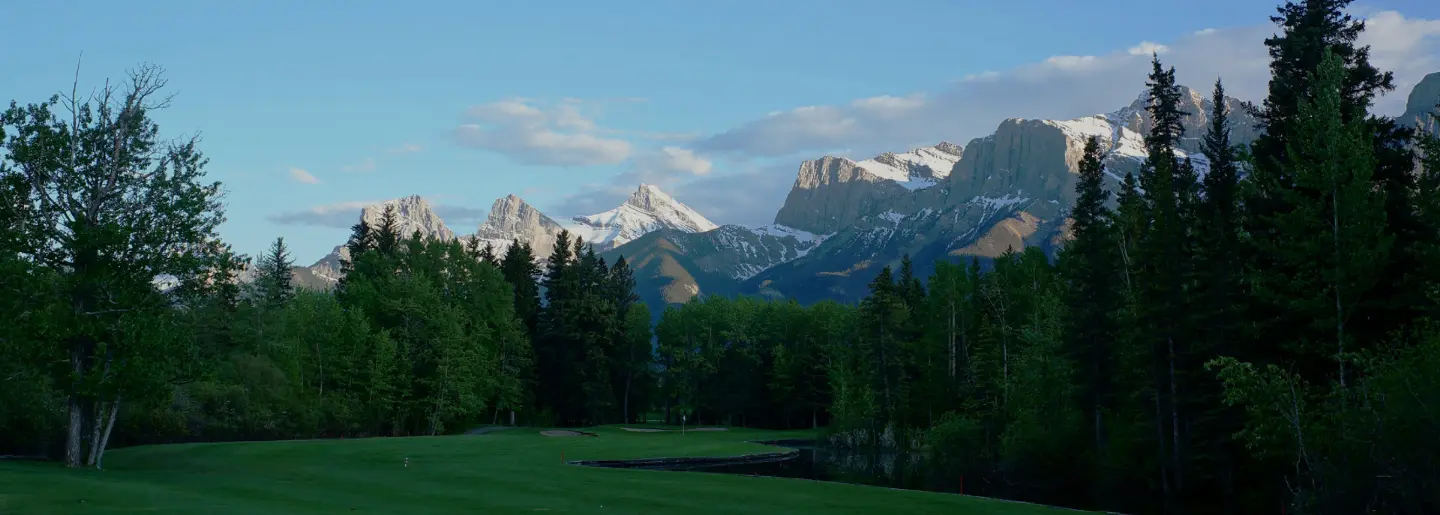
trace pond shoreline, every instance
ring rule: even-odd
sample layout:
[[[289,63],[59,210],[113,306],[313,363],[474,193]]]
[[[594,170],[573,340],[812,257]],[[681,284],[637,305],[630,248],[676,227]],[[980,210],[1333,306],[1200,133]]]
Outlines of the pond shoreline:
[[[812,440],[772,440],[747,442],[787,449],[781,452],[712,457],[671,457],[607,460],[572,460],[565,463],[573,465],[607,468],[639,469],[652,470],[682,470],[700,469],[712,467],[772,463],[790,460],[799,456],[801,450],[787,447],[792,445],[801,446],[813,444]]]

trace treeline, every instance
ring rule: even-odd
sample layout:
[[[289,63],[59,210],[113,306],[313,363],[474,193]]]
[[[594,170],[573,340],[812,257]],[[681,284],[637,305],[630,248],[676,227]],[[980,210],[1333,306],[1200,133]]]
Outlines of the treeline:
[[[983,275],[978,264],[940,264],[924,286],[911,275],[908,261],[880,273],[858,307],[705,299],[666,312],[657,328],[665,394],[708,420],[794,426],[828,416],[832,443],[914,450],[929,457],[931,474],[968,478],[967,491],[1070,506],[1133,513],[1433,513],[1440,509],[1440,412],[1440,327],[1434,318],[1440,305],[1440,140],[1367,112],[1376,95],[1394,90],[1392,77],[1369,64],[1367,50],[1354,44],[1364,25],[1344,14],[1345,1],[1287,2],[1275,19],[1283,32],[1268,40],[1273,76],[1264,105],[1253,107],[1263,133],[1252,145],[1233,145],[1223,87],[1217,80],[1212,113],[1183,113],[1174,72],[1155,59],[1147,82],[1153,128],[1144,138],[1148,156],[1137,174],[1126,176],[1114,193],[1105,187],[1105,154],[1098,140],[1089,141],[1079,164],[1078,201],[1070,211],[1075,235],[1053,261],[1034,248],[1001,256]],[[1177,151],[1185,116],[1209,115],[1202,156]]]
[[[649,311],[635,300],[633,276],[623,259],[609,265],[578,239],[563,235],[547,262],[538,264],[531,246],[514,241],[501,256],[475,241],[436,241],[399,233],[392,205],[375,225],[357,223],[346,246],[345,274],[334,292],[297,291],[292,284],[290,254],[282,239],[252,263],[220,241],[214,230],[224,219],[220,184],[203,180],[206,161],[193,139],[167,143],[150,117],[165,83],[158,69],[144,66],[122,86],[107,87],[88,99],[56,96],[43,103],[9,106],[0,119],[0,374],[0,453],[63,457],[70,466],[100,466],[106,447],[142,443],[296,438],[435,435],[487,424],[585,425],[633,420],[650,406],[654,380]]]

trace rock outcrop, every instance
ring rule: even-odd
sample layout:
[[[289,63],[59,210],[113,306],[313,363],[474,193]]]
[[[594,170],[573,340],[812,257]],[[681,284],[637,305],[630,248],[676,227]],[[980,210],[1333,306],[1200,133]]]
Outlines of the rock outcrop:
[[[803,162],[791,191],[774,219],[775,224],[818,234],[832,234],[864,216],[889,205],[892,200],[906,195],[915,190],[931,187],[947,178],[954,164],[961,159],[962,148],[942,141],[939,145],[899,153],[886,153],[871,159],[857,162],[846,158],[829,156]]]
[[[1074,199],[1079,161],[1088,138],[1097,137],[1104,151],[1109,187],[1116,187],[1126,174],[1137,172],[1146,156],[1142,132],[1149,129],[1151,119],[1144,109],[1150,99],[1145,95],[1118,111],[1068,120],[1007,119],[991,135],[970,141],[950,172],[928,187],[909,189],[889,180],[890,188],[861,167],[824,159],[803,165],[790,199],[777,218],[829,236],[805,255],[766,270],[750,278],[741,290],[811,301],[827,298],[856,299],[866,293],[865,285],[881,267],[897,265],[902,256],[909,253],[916,265],[916,273],[926,275],[936,259],[992,259],[1011,249],[1018,251],[1034,246],[1053,252],[1069,236],[1067,212]],[[1185,122],[1185,142],[1176,155],[1193,158],[1203,174],[1209,162],[1196,150],[1209,121],[1210,99],[1186,89],[1184,108],[1193,113]],[[1239,144],[1253,139],[1253,119],[1240,110],[1240,100],[1225,100],[1232,113],[1232,138]],[[825,185],[842,192],[823,195]]]
[[[516,195],[510,194],[495,201],[486,219],[478,226],[474,235],[469,237],[479,239],[482,246],[488,244],[497,255],[502,255],[515,240],[530,243],[536,255],[541,257],[548,256],[553,250],[558,234],[564,229],[561,225],[532,206]]]
[[[1413,88],[1407,99],[1406,111],[1397,119],[1400,123],[1433,133],[1440,133],[1440,103],[1440,71],[1426,76]]]
[[[379,227],[387,207],[394,207],[397,232],[404,239],[418,232],[423,239],[455,240],[456,234],[446,226],[427,201],[417,195],[410,195],[405,197],[363,207],[359,218],[373,229]],[[303,271],[297,271],[297,276],[305,286],[320,287],[338,282],[341,276],[341,261],[349,259],[349,249],[342,243],[330,253]]]

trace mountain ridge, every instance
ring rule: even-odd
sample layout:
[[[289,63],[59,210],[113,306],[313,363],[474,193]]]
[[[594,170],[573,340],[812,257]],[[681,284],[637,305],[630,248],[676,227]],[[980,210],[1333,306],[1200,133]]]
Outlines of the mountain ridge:
[[[849,301],[860,298],[874,273],[910,254],[918,275],[925,276],[937,259],[989,261],[1009,250],[1036,247],[1053,254],[1070,236],[1069,210],[1085,140],[1094,135],[1102,143],[1108,188],[1115,189],[1126,174],[1137,173],[1146,156],[1143,136],[1154,122],[1146,109],[1150,98],[1143,93],[1120,109],[1066,120],[1011,118],[1001,121],[992,132],[961,145],[945,142],[861,160],[829,155],[801,162],[790,192],[768,226],[717,225],[654,185],[640,184],[624,203],[607,212],[554,220],[512,194],[497,200],[475,233],[451,238],[480,238],[502,252],[512,239],[531,242],[543,258],[562,229],[581,237],[609,261],[624,257],[635,271],[637,291],[658,316],[664,305],[683,302],[700,295],[751,294],[810,302],[826,299]],[[1201,174],[1208,172],[1208,160],[1199,150],[1214,104],[1210,97],[1182,85],[1181,109],[1188,112],[1177,156],[1191,158]],[[1223,99],[1231,118],[1232,141],[1243,145],[1258,136],[1257,121],[1237,98]],[[405,227],[426,227],[434,237],[446,237],[439,217],[424,213],[428,206],[409,201],[420,220]],[[1421,86],[1440,92],[1440,74],[1431,74],[1410,97],[1425,96]],[[318,266],[311,271],[328,279],[333,271]]]

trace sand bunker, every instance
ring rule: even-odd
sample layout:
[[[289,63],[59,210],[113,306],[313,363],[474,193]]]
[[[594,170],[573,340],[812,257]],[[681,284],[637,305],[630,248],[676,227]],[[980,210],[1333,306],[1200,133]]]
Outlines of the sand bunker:
[[[539,433],[548,437],[568,437],[589,436],[594,437],[598,436],[597,434],[568,430],[546,430]]]

